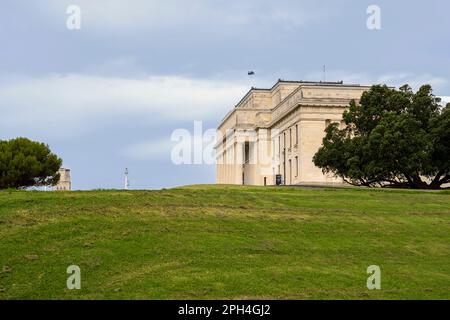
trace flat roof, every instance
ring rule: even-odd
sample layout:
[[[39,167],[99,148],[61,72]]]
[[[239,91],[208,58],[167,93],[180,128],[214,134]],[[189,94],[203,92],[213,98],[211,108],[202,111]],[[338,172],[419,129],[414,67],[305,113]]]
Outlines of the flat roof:
[[[282,84],[280,83],[295,84],[305,84],[309,85],[326,86],[349,86],[353,87],[358,86],[362,86],[359,84],[344,84],[343,80],[339,81],[318,81],[296,80],[298,81],[290,80],[278,79],[278,81],[270,88],[263,88],[251,87],[251,88],[244,96],[235,106],[235,108],[240,105],[243,100],[253,91],[273,91],[277,85]]]
[[[297,80],[289,80],[280,79],[270,88],[262,88],[252,87],[234,107],[234,108],[230,110],[227,114],[222,120],[218,127],[220,127],[225,121],[243,101],[254,91],[263,91],[270,92],[274,90],[278,85],[283,83],[292,84],[296,84],[303,85],[301,84],[316,86],[331,86],[354,87],[366,87],[359,84],[346,84],[342,81],[319,81]]]

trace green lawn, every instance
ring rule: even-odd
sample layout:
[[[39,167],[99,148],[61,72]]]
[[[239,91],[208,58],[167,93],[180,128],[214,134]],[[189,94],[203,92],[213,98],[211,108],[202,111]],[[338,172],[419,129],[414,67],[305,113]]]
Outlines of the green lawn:
[[[0,191],[0,299],[385,299],[450,299],[450,191],[429,192],[393,190],[268,188],[217,186],[196,186],[157,191],[28,192]],[[81,266],[82,290],[67,290],[66,285],[66,268],[73,264]],[[368,265],[380,265],[382,273],[382,290],[369,291],[366,287]]]

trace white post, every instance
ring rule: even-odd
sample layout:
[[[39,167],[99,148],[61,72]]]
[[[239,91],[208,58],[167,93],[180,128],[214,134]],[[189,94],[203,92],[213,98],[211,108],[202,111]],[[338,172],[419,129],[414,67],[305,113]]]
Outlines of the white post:
[[[125,172],[125,178],[124,189],[127,190],[129,189],[129,183],[128,174],[128,170],[126,167]]]

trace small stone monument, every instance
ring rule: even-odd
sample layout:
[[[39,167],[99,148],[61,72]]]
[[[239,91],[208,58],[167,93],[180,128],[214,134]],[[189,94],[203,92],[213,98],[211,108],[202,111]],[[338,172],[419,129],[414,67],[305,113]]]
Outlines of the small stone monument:
[[[65,168],[61,168],[59,169],[60,179],[58,183],[55,187],[55,190],[60,191],[70,191],[71,189],[71,180],[70,169]]]

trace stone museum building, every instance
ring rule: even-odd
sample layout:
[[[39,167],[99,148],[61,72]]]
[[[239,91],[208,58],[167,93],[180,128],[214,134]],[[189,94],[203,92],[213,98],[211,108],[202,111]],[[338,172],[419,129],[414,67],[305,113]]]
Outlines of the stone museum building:
[[[322,173],[321,169],[315,166],[312,160],[315,154],[322,144],[322,140],[325,134],[325,128],[331,123],[338,123],[343,127],[342,115],[352,99],[358,103],[364,91],[370,90],[370,86],[364,86],[339,82],[286,81],[280,79],[271,89],[252,88],[222,121],[218,128],[218,137],[216,145],[217,166],[216,171],[216,180],[218,184],[255,185],[273,185],[277,184],[300,185],[342,184],[342,180]]]

